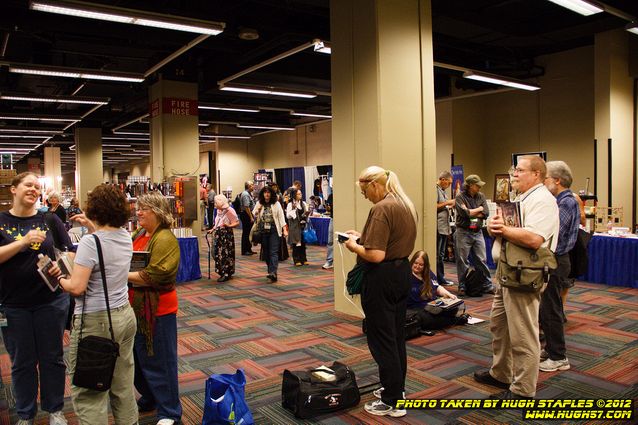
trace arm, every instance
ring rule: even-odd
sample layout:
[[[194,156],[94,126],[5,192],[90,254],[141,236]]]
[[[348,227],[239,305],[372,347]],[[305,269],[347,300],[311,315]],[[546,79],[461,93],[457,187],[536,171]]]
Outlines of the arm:
[[[228,214],[230,214],[229,220],[229,224],[225,226],[229,228],[234,228],[238,226],[240,222],[239,221],[237,215],[232,209],[233,208],[228,208]]]
[[[447,207],[453,207],[455,204],[455,199],[451,199],[449,200],[445,200],[441,202],[437,202],[437,212],[439,212],[443,210]]]
[[[30,230],[25,236],[20,239],[3,246],[0,246],[0,264],[4,263],[20,252],[25,250],[29,247],[31,243],[40,243],[44,241],[46,237],[44,232],[36,230]]]
[[[294,206],[294,200],[293,202],[289,203],[286,208],[286,217],[290,219],[296,219],[296,209]]]
[[[71,220],[76,221],[80,224],[88,229],[88,234],[95,232],[96,228],[95,224],[90,220],[86,217],[84,213],[74,215],[71,219]]]
[[[445,298],[456,299],[457,299],[457,296],[453,294],[448,291],[443,287],[442,286],[438,286],[437,291],[437,296]]]
[[[573,195],[577,202],[579,206],[580,218],[580,225],[582,226],[586,226],[586,216],[585,211],[584,202],[580,197],[578,194],[574,193]]]
[[[490,235],[494,237],[500,236],[508,241],[520,246],[536,250],[543,244],[544,238],[537,234],[523,228],[507,226],[504,223],[499,211],[497,214],[488,222],[488,231]]]
[[[153,286],[149,284],[141,277],[141,276],[139,272],[129,272],[128,275],[128,281],[132,283],[136,286]]]
[[[386,252],[381,250],[367,249],[362,245],[358,244],[352,237],[345,243],[346,248],[360,257],[364,260],[371,263],[378,263],[382,262],[385,258]]]
[[[80,296],[85,292],[88,285],[88,282],[92,272],[91,268],[77,264],[75,264],[73,270],[72,276],[68,279],[62,278],[59,279],[60,286],[67,292],[76,297]]]

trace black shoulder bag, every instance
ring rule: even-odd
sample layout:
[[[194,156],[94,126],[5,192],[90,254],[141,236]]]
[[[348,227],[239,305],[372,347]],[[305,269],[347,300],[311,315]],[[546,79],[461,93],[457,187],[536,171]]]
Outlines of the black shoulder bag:
[[[115,341],[110,310],[102,250],[99,238],[95,235],[93,235],[95,239],[106,304],[111,339],[93,335],[82,338],[82,331],[84,320],[84,311],[86,304],[86,291],[84,297],[81,320],[79,340],[77,349],[75,370],[72,383],[76,386],[99,391],[106,391],[110,389],[117,358],[119,355],[119,344]]]

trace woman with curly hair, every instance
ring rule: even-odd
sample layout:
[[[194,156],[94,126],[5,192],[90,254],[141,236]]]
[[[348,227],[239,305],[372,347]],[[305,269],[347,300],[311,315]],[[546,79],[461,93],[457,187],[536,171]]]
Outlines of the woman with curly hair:
[[[84,225],[99,239],[103,256],[110,311],[115,339],[119,346],[119,356],[116,361],[111,390],[102,392],[71,385],[71,392],[74,411],[82,423],[99,425],[108,423],[107,413],[109,404],[117,424],[132,424],[137,422],[138,414],[133,387],[134,371],[133,346],[136,329],[136,319],[127,297],[127,278],[132,255],[132,245],[128,232],[121,227],[127,223],[130,213],[128,201],[116,186],[101,184],[89,193],[85,215],[80,214],[73,217]],[[83,337],[94,335],[110,339],[108,316],[95,236],[86,236],[79,242],[71,279],[60,278],[60,285],[76,299],[68,360],[71,383],[75,372],[80,326]]]
[[[177,366],[177,328],[176,315],[178,308],[178,302],[176,290],[176,279],[180,258],[180,253],[178,241],[170,229],[173,219],[166,198],[158,192],[150,192],[138,197],[136,209],[138,221],[141,228],[133,234],[133,247],[135,251],[149,251],[149,263],[143,270],[128,273],[128,280],[133,285],[129,293],[129,298],[138,322],[134,348],[135,360],[135,387],[141,396],[137,403],[140,411],[149,411],[157,409],[158,425],[171,425],[181,420],[182,408],[179,396]]]
[[[268,272],[266,277],[273,283],[277,281],[278,258],[282,234],[286,238],[288,235],[288,226],[286,223],[283,209],[277,199],[276,193],[271,187],[265,186],[259,193],[259,200],[253,211],[255,217],[257,222],[257,228],[261,236],[262,258],[266,263]]]

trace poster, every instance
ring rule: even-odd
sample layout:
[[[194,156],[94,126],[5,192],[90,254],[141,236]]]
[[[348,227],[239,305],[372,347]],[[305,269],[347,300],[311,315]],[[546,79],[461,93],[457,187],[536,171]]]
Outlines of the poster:
[[[463,165],[456,165],[451,167],[452,181],[452,186],[451,190],[452,198],[454,198],[463,190],[464,176]]]

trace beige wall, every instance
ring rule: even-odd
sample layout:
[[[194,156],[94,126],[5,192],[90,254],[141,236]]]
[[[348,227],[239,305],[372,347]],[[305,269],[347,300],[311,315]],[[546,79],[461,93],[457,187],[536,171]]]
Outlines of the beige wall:
[[[323,122],[317,124],[299,127],[294,131],[278,131],[257,136],[252,139],[255,143],[261,146],[262,168],[282,168],[332,164],[331,122]]]
[[[217,161],[220,177],[220,189],[225,191],[228,186],[232,186],[233,197],[244,189],[244,181],[253,179],[253,172],[259,169],[262,165],[261,151],[257,142],[250,140],[220,140],[217,147],[218,151]]]
[[[453,102],[449,101],[444,102],[436,102],[436,138],[437,142],[436,149],[436,175],[445,170],[450,171],[451,157],[453,151],[453,133],[452,108]]]

